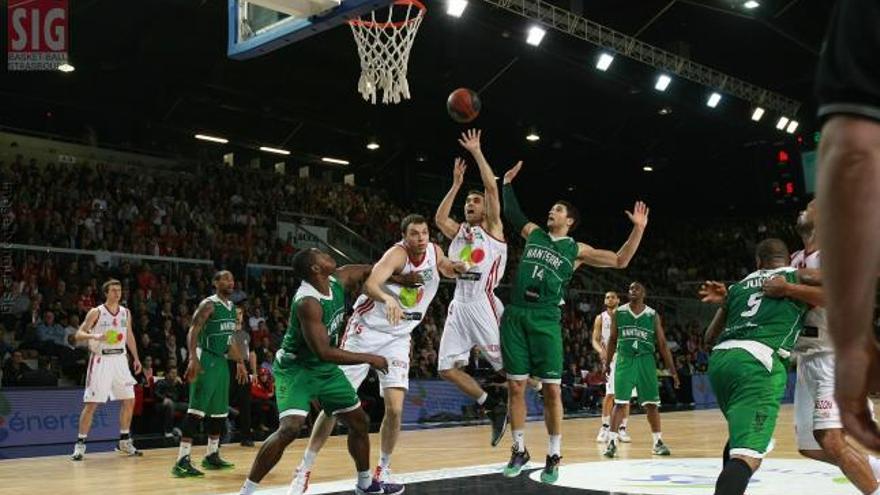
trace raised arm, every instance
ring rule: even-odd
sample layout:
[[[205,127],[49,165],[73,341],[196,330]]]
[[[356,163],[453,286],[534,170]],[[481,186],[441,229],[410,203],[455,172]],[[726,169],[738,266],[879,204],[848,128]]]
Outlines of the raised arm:
[[[404,249],[399,246],[394,246],[387,251],[379,261],[373,267],[370,274],[364,284],[364,293],[374,301],[384,303],[386,308],[386,315],[390,324],[394,325],[398,324],[402,316],[402,311],[396,299],[382,289],[383,286],[395,272],[400,272],[406,264],[407,255]]]
[[[594,321],[591,341],[594,349],[599,355],[602,363],[604,364],[606,360],[607,352],[602,342],[602,337],[601,333],[602,329],[602,320],[601,313],[595,317]]]
[[[727,317],[727,313],[726,306],[722,306],[717,311],[712,321],[704,333],[704,342],[708,345],[713,345],[724,329]]]
[[[613,268],[621,269],[626,268],[636,252],[641,240],[648,221],[649,208],[642,201],[637,201],[634,206],[633,212],[626,211],[627,216],[633,224],[632,230],[627,240],[617,252],[594,248],[586,243],[578,243],[578,254],[576,268],[583,264],[596,267]]]
[[[200,304],[193,315],[192,322],[187,335],[188,365],[186,371],[186,376],[187,382],[192,383],[201,369],[200,362],[196,351],[198,336],[202,329],[213,313],[214,309],[213,303],[205,298]]]
[[[501,212],[499,192],[495,175],[490,165],[481,150],[481,130],[472,129],[462,133],[459,143],[470,152],[478,166],[484,188],[486,205],[486,221],[489,232],[492,236],[503,240],[503,225],[501,221]]]
[[[320,360],[341,365],[368,364],[379,371],[386,372],[388,368],[387,361],[383,357],[374,355],[348,352],[330,345],[329,336],[326,328],[322,321],[323,311],[320,304],[313,298],[302,299],[302,303],[298,305],[296,318],[299,318],[305,341],[308,346]]]
[[[665,335],[665,331],[659,314],[655,314],[655,332],[660,353],[668,370],[671,372],[675,388],[679,388],[680,384],[680,380],[672,358]]]
[[[520,160],[516,165],[506,172],[504,176],[503,187],[504,206],[503,209],[505,218],[511,223],[515,230],[520,232],[521,235],[525,240],[534,230],[539,228],[538,225],[528,221],[520,207],[513,189],[512,182],[522,167],[522,163]]]
[[[463,183],[463,179],[466,168],[466,164],[464,160],[460,158],[456,158],[454,164],[452,185],[440,204],[435,215],[435,223],[442,233],[449,239],[454,239],[461,225],[450,217],[450,213],[455,199]]]

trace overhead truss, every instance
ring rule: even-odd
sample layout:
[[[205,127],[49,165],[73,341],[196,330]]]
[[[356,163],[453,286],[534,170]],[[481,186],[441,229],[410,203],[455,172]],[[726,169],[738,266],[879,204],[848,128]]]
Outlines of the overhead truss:
[[[737,97],[750,103],[789,117],[795,117],[801,105],[798,101],[742,80],[654,46],[541,0],[482,0],[488,3],[544,25],[586,41],[617,54],[633,59],[655,68],[711,88],[716,91]]]

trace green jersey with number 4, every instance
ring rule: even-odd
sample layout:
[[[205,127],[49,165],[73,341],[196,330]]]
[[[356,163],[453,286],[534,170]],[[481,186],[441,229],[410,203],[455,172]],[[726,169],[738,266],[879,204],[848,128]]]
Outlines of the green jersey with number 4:
[[[635,356],[654,353],[656,340],[655,325],[656,313],[654,309],[646,305],[637,316],[633,311],[628,303],[616,310],[616,317],[618,336],[616,352],[628,356]]]
[[[234,305],[231,301],[224,302],[220,297],[215,294],[207,298],[214,308],[212,315],[205,324],[198,336],[198,347],[203,350],[219,356],[226,356],[231,341],[231,337],[236,328],[237,317]]]
[[[534,229],[528,236],[516,277],[515,285],[511,299],[513,304],[523,306],[557,307],[562,303],[565,290],[573,274],[578,252],[578,243],[569,237],[554,238],[542,229]]]
[[[725,327],[718,340],[719,343],[731,340],[746,340],[758,342],[787,357],[794,345],[802,328],[802,318],[808,308],[807,304],[787,298],[773,298],[765,296],[762,289],[765,281],[775,277],[783,277],[790,283],[798,283],[797,270],[791,266],[770,270],[757,270],[742,280],[730,286],[726,302],[727,316]]]

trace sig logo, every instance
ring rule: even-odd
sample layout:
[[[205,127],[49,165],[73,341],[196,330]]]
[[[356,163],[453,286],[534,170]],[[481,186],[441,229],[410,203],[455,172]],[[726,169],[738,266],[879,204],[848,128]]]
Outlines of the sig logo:
[[[67,63],[68,59],[69,17],[68,0],[10,0],[8,6],[7,40],[8,52],[8,70],[15,71],[58,70],[62,66],[70,67]]]

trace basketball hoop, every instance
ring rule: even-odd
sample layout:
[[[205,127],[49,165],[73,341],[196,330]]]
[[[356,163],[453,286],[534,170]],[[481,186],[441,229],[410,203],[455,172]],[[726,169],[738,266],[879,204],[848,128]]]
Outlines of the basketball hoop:
[[[425,6],[418,0],[395,0],[388,8],[388,17],[386,22],[377,21],[375,11],[362,18],[349,21],[358,49],[362,71],[358,84],[358,90],[364,99],[376,105],[378,91],[382,90],[382,104],[398,103],[403,99],[410,99],[410,94],[406,76],[410,50],[426,10]]]

